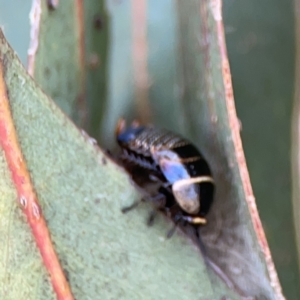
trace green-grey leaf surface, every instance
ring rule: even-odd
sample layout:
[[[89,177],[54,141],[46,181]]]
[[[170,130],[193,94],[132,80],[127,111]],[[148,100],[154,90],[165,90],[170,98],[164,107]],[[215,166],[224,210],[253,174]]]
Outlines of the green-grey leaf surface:
[[[276,299],[269,281],[265,259],[261,253],[261,249],[254,231],[240,175],[228,120],[217,33],[210,1],[166,1],[162,2],[154,1],[148,5],[147,16],[148,62],[150,82],[150,104],[154,123],[181,133],[191,138],[199,147],[210,163],[216,180],[217,192],[214,206],[209,216],[209,224],[203,231],[203,236],[210,256],[247,295],[255,296],[259,299]],[[110,98],[111,105],[106,111],[106,122],[107,126],[103,127],[103,140],[110,146],[115,123],[120,115],[126,116],[130,119],[135,112],[134,100],[128,97],[131,88],[131,64],[121,82],[117,78],[126,72],[120,63],[118,69],[113,59],[110,64],[109,91],[116,98]],[[112,17],[111,29],[130,30],[130,11],[126,1],[119,3],[109,2],[109,12]],[[111,43],[111,52],[126,64],[130,58],[130,46],[127,35],[119,36],[120,30],[113,37]],[[125,19],[129,23],[124,26]]]
[[[243,139],[245,152],[260,214],[286,298],[293,300],[300,299],[299,278],[299,269],[296,252],[296,246],[292,215],[291,190],[291,127],[292,105],[294,91],[295,51],[294,14],[298,12],[294,10],[294,1],[239,1],[224,1],[224,17],[228,50],[232,73],[238,115],[242,124],[241,134]]]
[[[219,264],[223,269],[247,295],[254,295],[259,299],[275,299],[271,288],[266,270],[266,262],[261,255],[260,248],[251,220],[250,213],[246,204],[246,193],[244,189],[233,141],[232,133],[229,126],[228,111],[226,105],[224,83],[221,71],[220,49],[215,20],[217,14],[210,2],[200,1],[190,1],[187,6],[178,1],[181,36],[180,47],[181,52],[182,88],[183,92],[182,99],[186,125],[194,141],[199,145],[210,161],[215,178],[217,190],[215,200],[215,204],[210,215],[210,221],[204,232],[204,238],[211,258]]]
[[[84,21],[85,53],[86,75],[86,103],[87,101],[85,127],[89,134],[99,140],[102,124],[106,121],[105,110],[106,106],[109,105],[107,93],[108,87],[108,73],[107,69],[111,56],[109,44],[111,37],[109,34],[111,31],[110,22],[105,5],[105,1],[101,0],[102,1],[84,1]],[[117,62],[117,56],[112,59]]]
[[[32,44],[37,45],[37,51],[34,57],[33,75],[36,81],[42,86],[44,91],[53,98],[56,102],[64,111],[69,116],[78,124],[84,126],[86,100],[84,92],[85,80],[84,67],[82,64],[80,39],[81,21],[77,7],[79,2],[69,1],[61,1],[56,9],[49,9],[46,1],[36,1],[35,7],[40,7],[35,17],[36,21],[40,14],[40,21],[39,26],[37,21],[35,26],[38,27],[38,36],[30,37],[35,40]]]
[[[261,299],[275,299],[266,270],[266,264],[254,232],[243,189],[229,127],[215,22],[212,1],[168,1],[148,1],[147,13],[148,69],[150,81],[149,93],[151,112],[155,124],[177,131],[191,138],[199,147],[210,163],[216,180],[217,190],[216,201],[208,218],[210,223],[203,231],[203,237],[210,256],[245,294]],[[64,250],[71,247],[56,234],[54,215],[67,226],[63,232],[75,241],[76,246],[86,242],[92,247],[95,237],[103,236],[105,245],[114,244],[118,238],[121,244],[123,234],[129,253],[136,253],[130,250],[133,243],[128,242],[127,226],[141,234],[130,232],[129,236],[137,237],[136,246],[144,256],[135,256],[139,260],[148,260],[149,251],[157,251],[157,240],[163,236],[171,224],[162,224],[163,218],[151,230],[144,226],[148,208],[143,206],[125,216],[120,214],[120,207],[139,197],[128,185],[128,179],[112,164],[101,166],[101,153],[86,142],[53,105],[46,101],[45,108],[50,107],[49,126],[45,127],[31,124],[29,120],[38,121],[31,115],[23,121],[28,126],[38,127],[47,141],[44,150],[48,157],[49,149],[55,151],[48,165],[37,153],[32,167],[36,184],[41,173],[47,177],[46,182],[38,184],[44,188],[45,207],[51,208],[46,214],[52,234],[58,237],[57,245],[62,245]],[[85,2],[86,52],[86,67],[94,51],[100,59],[100,68],[88,70],[87,95],[95,117],[99,106],[99,125],[96,120],[89,132],[99,139],[105,147],[112,148],[115,123],[121,115],[131,120],[136,114],[132,60],[132,16],[130,0],[118,1],[106,1],[105,27],[103,34],[91,26],[96,17],[103,14],[103,2],[93,1]],[[178,269],[187,269],[170,261],[162,265],[163,255],[158,251],[159,262],[150,261],[167,272],[167,283],[154,274],[154,266],[147,268],[146,278],[156,297],[165,296],[164,291],[172,293],[171,272],[176,278],[174,288],[186,276],[197,279],[197,286],[210,299],[218,299],[225,295],[222,282],[212,274],[213,279],[205,272],[197,275],[204,267],[200,256],[197,252],[197,271],[187,271],[184,276],[178,276]],[[83,280],[93,284],[93,280],[82,271],[86,262],[80,254],[75,258],[67,258],[62,261],[68,267],[76,266],[68,274],[76,290],[83,288],[78,282],[77,273],[81,273]],[[50,37],[50,45],[60,45],[56,27],[50,24],[55,21],[55,14],[60,16],[70,2],[61,0],[58,9],[63,5],[62,11],[48,12],[47,33]],[[75,228],[72,220],[78,221],[80,237],[85,234],[81,231],[96,223],[98,217],[113,229],[97,229],[82,240],[74,237]],[[103,195],[104,211],[99,212],[100,206],[72,208],[78,201],[82,205],[98,194]],[[73,84],[80,86],[77,59],[68,70],[74,79]],[[167,252],[191,246],[186,237],[175,237],[186,245],[171,244]],[[44,47],[44,57],[51,54],[52,62],[63,57],[64,53],[51,53],[51,47]],[[62,215],[58,214],[56,206],[47,198],[52,196],[56,199],[64,199],[59,202]],[[23,151],[38,151],[31,144],[38,139],[34,135]],[[58,81],[65,82],[66,71],[55,73]],[[136,272],[141,281],[141,266],[137,265],[135,270],[130,264],[130,272]],[[133,297],[133,290],[137,290],[137,284],[127,290],[124,297]],[[101,179],[105,178],[106,193],[99,192]],[[73,45],[77,45],[73,27],[69,39]],[[146,239],[148,248],[146,252],[139,247]],[[72,7],[67,17],[74,21],[74,8]],[[60,120],[55,127],[51,118],[53,114]],[[127,194],[123,203],[118,200],[121,192]],[[181,253],[175,258],[180,260],[191,253]],[[57,89],[55,83],[48,92],[51,96]],[[75,90],[60,100],[72,99]],[[22,108],[27,102],[21,100],[15,106]],[[108,254],[115,248],[108,246],[103,251]],[[57,187],[63,183],[67,189],[62,191]],[[172,295],[183,296],[175,288]],[[65,221],[64,210],[71,211]],[[162,284],[158,294],[155,284]],[[136,282],[130,275],[127,282]],[[99,296],[106,289],[97,290]],[[122,273],[123,266],[120,262],[121,269],[115,272]],[[72,53],[77,53],[79,49],[71,49]],[[105,52],[106,46],[109,50],[107,58]],[[98,216],[90,219],[92,212]],[[128,223],[117,226],[119,221]],[[88,249],[83,255],[91,255]],[[53,169],[46,172],[47,165]],[[26,125],[20,124],[19,131]],[[107,270],[105,265],[99,271]],[[134,259],[129,255],[129,263]],[[100,260],[105,256],[97,255]],[[82,261],[81,270],[78,261]],[[104,36],[108,30],[109,37]],[[81,214],[79,218],[74,211]],[[101,59],[105,60],[103,67]]]
[[[133,118],[135,114],[134,91],[132,56],[131,11],[130,1],[126,0],[127,1],[105,1],[108,15],[110,20],[109,35],[109,47],[107,84],[108,88],[107,97],[107,104],[102,113],[105,117],[99,129],[99,138],[101,143],[107,147],[111,148],[114,143],[113,139],[115,126],[118,119],[121,115],[129,119]]]
[[[48,98],[26,73],[19,61],[1,36],[0,57],[4,67],[4,74],[14,121],[22,150],[45,216],[53,242],[76,299],[204,299],[241,299],[232,292],[227,290],[223,283],[214,275],[211,280],[198,248],[183,234],[175,234],[171,240],[166,240],[166,232],[172,224],[161,216],[150,229],[146,224],[146,219],[152,208],[145,204],[140,206],[134,211],[125,215],[121,213],[121,208],[132,203],[141,197],[130,183],[128,176],[103,153],[85,133],[77,129],[52,101]],[[51,299],[55,298],[28,225],[17,204],[16,194],[4,156],[1,151],[1,168],[3,176],[0,182],[2,196],[1,207],[1,220],[0,275],[1,279],[0,298],[7,299]]]

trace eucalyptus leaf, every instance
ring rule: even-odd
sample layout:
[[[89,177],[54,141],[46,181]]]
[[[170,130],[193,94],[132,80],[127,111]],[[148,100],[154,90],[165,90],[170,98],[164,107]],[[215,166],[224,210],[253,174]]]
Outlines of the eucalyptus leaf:
[[[241,138],[232,124],[237,121],[233,103],[229,68],[224,75],[224,62],[227,62],[220,1],[196,0],[186,1],[152,1],[147,6],[145,40],[147,44],[149,85],[147,106],[154,124],[183,134],[199,147],[211,165],[217,188],[216,198],[208,218],[208,225],[202,228],[200,233],[206,250],[204,256],[194,242],[180,230],[168,241],[165,234],[173,224],[163,216],[159,216],[152,228],[147,227],[146,220],[152,209],[151,205],[144,204],[125,215],[120,210],[143,196],[134,188],[128,175],[107,156],[84,131],[78,130],[73,124],[25,72],[15,55],[2,37],[0,57],[5,69],[5,79],[14,120],[21,146],[45,215],[56,249],[76,299],[118,298],[127,299],[242,299],[283,299],[275,270],[269,271],[273,266],[257,214],[241,146],[236,150]],[[81,124],[82,108],[75,99],[83,90],[83,79],[87,79],[86,85],[87,113],[93,119],[85,128],[107,149],[114,149],[114,130],[117,119],[122,115],[131,120],[136,117],[143,121],[143,116],[149,113],[138,109],[140,99],[135,97],[138,87],[133,79],[139,76],[133,66],[133,50],[136,45],[132,19],[137,17],[129,0],[119,1],[107,1],[104,6],[93,0],[84,5],[85,11],[76,20],[76,13],[84,6],[62,1],[56,10],[50,12],[43,3],[39,39],[40,50],[36,53],[35,78],[53,98],[59,90],[62,108],[77,124]],[[51,288],[25,220],[18,210],[8,171],[3,158],[3,190],[7,189],[7,202],[3,204],[4,223],[0,227],[5,240],[1,273],[6,283],[4,291],[8,297],[22,296],[26,292],[29,299],[50,299]],[[17,287],[9,284],[17,275],[13,273],[14,255],[18,253],[20,236],[28,247],[19,257],[21,263],[27,262],[21,277],[25,284]],[[66,39],[57,34],[57,20],[64,15],[71,35]],[[83,45],[79,28],[85,23],[85,64],[79,59]],[[234,288],[229,288],[215,271],[218,267],[233,284]],[[44,76],[47,67],[55,80],[50,85]],[[37,266],[35,276],[31,275],[29,265]],[[7,224],[20,224],[14,232]],[[206,265],[206,259],[216,266],[214,270]],[[61,91],[55,82],[65,84]],[[56,67],[51,71],[51,65],[61,66],[63,71]],[[10,211],[16,211],[17,215],[12,219]],[[97,27],[102,25],[106,26],[102,32]],[[65,85],[68,80],[72,81],[72,85]],[[8,247],[10,239],[14,247]],[[102,64],[98,67],[97,58]],[[74,54],[69,57],[68,51]]]
[[[224,296],[230,299],[240,299],[217,278],[219,289],[213,287],[205,264],[199,250],[185,235],[177,234],[170,240],[166,239],[166,231],[172,224],[162,216],[158,217],[153,227],[149,228],[146,224],[146,219],[151,210],[149,205],[142,205],[133,212],[126,215],[122,214],[121,209],[142,197],[133,187],[127,174],[99,149],[86,133],[77,129],[73,124],[43,92],[26,72],[13,51],[9,47],[2,34],[1,39],[0,56],[13,117],[20,144],[50,231],[54,245],[71,286],[72,291],[76,299],[111,299],[116,298],[131,299],[218,299]],[[0,257],[1,299],[55,299],[47,274],[25,218],[17,204],[15,189],[2,151],[1,165],[2,173],[0,184],[2,192],[0,234],[1,238]]]

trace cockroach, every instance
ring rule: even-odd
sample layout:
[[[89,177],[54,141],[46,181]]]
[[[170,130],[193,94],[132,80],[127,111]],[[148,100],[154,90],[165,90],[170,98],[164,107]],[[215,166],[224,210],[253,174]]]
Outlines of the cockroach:
[[[127,128],[125,120],[120,119],[116,128],[116,139],[122,150],[122,161],[130,164],[147,172],[149,180],[156,181],[160,184],[157,195],[152,199],[159,209],[163,210],[171,217],[176,226],[168,232],[167,238],[172,235],[178,223],[187,224],[191,224],[195,229],[199,226],[206,224],[206,216],[212,204],[214,193],[214,181],[208,164],[203,156],[200,152],[191,142],[177,134],[163,129],[156,128],[150,125],[143,126],[135,121]],[[230,289],[235,289],[231,279],[224,273],[222,269],[209,258],[198,230],[195,230],[196,242],[200,249],[207,265],[212,268],[217,275],[221,278]],[[135,203],[129,207],[123,209],[124,212],[130,210],[138,204]],[[251,299],[246,297],[238,290],[236,291],[245,299]]]
[[[180,222],[182,221],[196,225],[206,224],[206,219],[205,217],[209,210],[213,200],[214,190],[214,181],[208,164],[203,156],[191,142],[177,134],[163,129],[156,128],[150,125],[142,126],[137,121],[132,122],[131,126],[127,127],[125,120],[120,119],[116,128],[116,139],[122,150],[122,160],[126,161],[149,172],[149,179],[161,182],[161,187],[156,198],[164,198],[164,201],[160,201],[160,209],[165,209],[172,212],[171,214],[175,222]]]

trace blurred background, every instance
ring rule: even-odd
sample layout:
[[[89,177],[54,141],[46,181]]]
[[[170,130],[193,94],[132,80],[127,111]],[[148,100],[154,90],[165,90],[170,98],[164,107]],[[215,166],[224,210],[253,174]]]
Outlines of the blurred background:
[[[293,217],[291,155],[293,142],[291,133],[293,104],[295,89],[296,40],[295,35],[295,3],[290,0],[223,0],[223,15],[227,46],[232,76],[237,113],[242,125],[241,134],[249,171],[259,211],[286,298],[294,300],[300,299],[298,258],[297,254],[294,222]],[[0,24],[8,40],[19,56],[22,62],[26,65],[29,40],[29,13],[31,6],[31,1],[17,0],[0,0]]]

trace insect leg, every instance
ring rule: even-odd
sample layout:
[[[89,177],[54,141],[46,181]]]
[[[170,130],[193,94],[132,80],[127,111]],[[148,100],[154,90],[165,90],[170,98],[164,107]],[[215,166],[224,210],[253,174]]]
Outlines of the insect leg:
[[[158,195],[152,196],[148,196],[144,197],[144,201],[153,203],[156,209],[160,209],[164,207],[166,202],[166,198],[164,194],[160,193],[156,194]]]
[[[148,202],[151,202],[155,207],[155,208],[150,214],[147,223],[148,226],[152,226],[154,222],[154,220],[157,214],[157,211],[165,207],[166,200],[165,195],[161,194],[163,193],[159,193],[155,196],[150,196],[145,198],[144,200]]]
[[[130,205],[126,207],[124,207],[121,209],[122,213],[126,213],[131,210],[137,207],[141,202],[142,201],[138,201],[134,202]]]
[[[121,211],[124,213],[126,213],[131,210],[137,207],[143,200],[148,202],[152,202],[155,205],[156,209],[160,209],[165,206],[165,202],[166,200],[164,195],[160,193],[155,196],[146,196],[142,199],[134,202],[130,205],[122,208]]]
[[[157,214],[157,210],[153,210],[149,215],[149,217],[147,223],[148,226],[152,226],[154,222],[154,220]]]
[[[149,174],[149,179],[154,182],[158,182],[162,184],[162,186],[167,187],[171,186],[171,183],[170,182],[166,182],[161,179],[163,178],[159,178],[157,175],[153,174]]]
[[[176,215],[173,220],[174,222],[174,226],[168,231],[167,236],[168,239],[172,237],[176,230],[179,225],[183,225],[184,219],[183,219],[181,214],[177,215]]]

